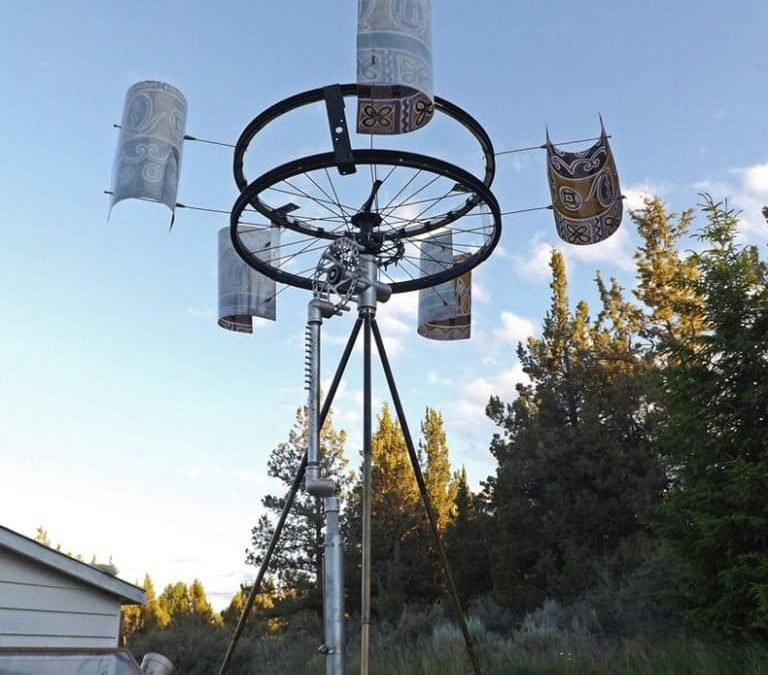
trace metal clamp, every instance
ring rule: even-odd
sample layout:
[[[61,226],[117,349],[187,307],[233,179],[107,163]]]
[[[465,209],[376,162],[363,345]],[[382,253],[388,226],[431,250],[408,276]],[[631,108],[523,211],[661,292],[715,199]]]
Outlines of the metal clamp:
[[[338,170],[341,175],[348,175],[356,172],[356,168],[350,142],[346,117],[344,111],[345,106],[340,84],[323,87],[323,95],[325,100],[328,119]]]

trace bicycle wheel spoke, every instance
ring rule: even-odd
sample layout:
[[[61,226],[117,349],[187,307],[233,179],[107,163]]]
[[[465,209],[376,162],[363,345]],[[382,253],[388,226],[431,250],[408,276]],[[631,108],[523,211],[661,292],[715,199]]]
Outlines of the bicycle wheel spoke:
[[[327,168],[324,171],[327,179],[331,187],[332,191],[337,203],[341,209],[344,215],[345,223],[349,228],[349,223],[346,222],[349,217],[341,203],[334,183]]]
[[[302,196],[317,204],[334,215],[343,218],[343,214],[328,207],[328,203],[336,204],[331,200],[326,200],[320,199],[315,196],[313,196],[297,187],[287,179],[283,181],[299,193],[299,196]]]
[[[409,195],[404,201],[407,202],[411,200],[414,197],[422,192],[426,189],[430,187],[442,177],[440,175],[436,175],[424,185],[420,188],[414,192]],[[388,214],[400,207],[396,206],[391,208],[390,212],[386,213]]]
[[[445,199],[449,193],[446,193],[440,197],[436,198],[432,204],[426,208],[421,211],[413,220],[418,220],[426,213],[438,203],[443,199]],[[451,188],[451,192],[452,190],[454,188]]]
[[[438,290],[436,285],[434,285],[429,289],[436,294],[438,298],[442,301],[444,306],[448,306],[450,304],[446,300]],[[409,260],[405,262],[407,262],[418,270],[423,275],[423,270],[417,265]],[[403,268],[406,273],[412,276],[407,269]]]
[[[429,202],[430,202],[434,199],[432,198],[428,199],[425,199],[408,202],[399,203],[398,208],[406,207],[411,206],[417,206]],[[449,195],[449,198],[454,197],[460,199],[466,199],[461,195],[455,194],[453,195]]]
[[[312,178],[306,171],[303,175],[319,189],[328,199],[328,200],[333,201],[330,195],[321,187],[317,181]],[[341,212],[341,216],[346,222],[347,217],[343,206],[339,203],[338,198],[335,203],[339,208]]]
[[[489,228],[493,228],[493,225],[489,224],[485,224],[476,228],[463,228],[457,227],[453,225],[447,226],[443,229],[453,232],[458,233],[474,234],[481,233],[487,236]]]
[[[394,201],[402,194],[418,176],[422,171],[420,170],[412,176],[390,200],[381,210],[382,211],[386,212]]]

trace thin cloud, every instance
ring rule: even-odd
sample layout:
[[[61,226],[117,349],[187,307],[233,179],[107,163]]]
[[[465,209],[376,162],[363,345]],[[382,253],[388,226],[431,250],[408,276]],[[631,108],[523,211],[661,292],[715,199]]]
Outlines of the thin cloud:
[[[519,342],[524,342],[527,338],[535,333],[535,327],[533,322],[528,319],[510,312],[505,311],[500,315],[502,326],[494,331],[495,338],[500,342],[515,345]]]
[[[768,203],[768,163],[760,163],[746,167],[731,169],[729,172],[740,177],[740,184],[734,188],[719,191],[724,196],[730,192],[733,196],[732,204],[741,210],[740,217],[741,224],[740,239],[744,241],[759,239],[763,241],[768,238],[768,228],[761,211]],[[719,194],[714,197],[719,198]]]
[[[432,385],[441,386],[451,386],[455,383],[451,378],[447,378],[442,376],[436,371],[433,370],[428,373],[427,378],[427,382]]]
[[[388,301],[380,304],[377,310],[377,314],[380,320],[383,315],[405,318],[416,317],[418,312],[418,294],[411,292],[409,293],[401,293],[392,295]]]
[[[635,267],[633,255],[634,247],[626,221],[614,234],[604,241],[586,246],[570,245],[565,245],[562,250],[563,254],[567,261],[576,261],[589,264],[602,263],[612,265],[626,271],[634,271]],[[625,216],[625,221],[629,219]]]
[[[383,334],[389,334],[394,333],[401,335],[410,333],[412,329],[410,325],[396,316],[391,314],[383,314],[379,316],[377,321]]]
[[[738,239],[743,242],[765,241],[768,237],[768,228],[762,213],[762,208],[768,204],[768,162],[742,167],[729,169],[729,174],[736,176],[739,181],[735,184],[717,180],[705,179],[695,183],[691,186],[698,191],[710,193],[717,200],[728,198],[729,206],[735,208],[740,211],[739,218],[741,226]]]
[[[498,396],[507,401],[513,400],[517,396],[516,388],[518,384],[530,381],[519,363],[511,368],[505,370],[495,376],[477,378],[464,385],[461,389],[459,398],[453,406],[451,418],[453,425],[459,434],[466,438],[475,439],[487,435],[490,429],[490,423],[485,414],[485,408],[491,396]]]
[[[487,304],[491,302],[490,294],[488,292],[485,286],[481,283],[474,279],[473,278],[471,291],[472,295],[472,301]]]
[[[215,317],[214,311],[210,308],[186,307],[186,314],[195,319],[206,320],[213,320]]]
[[[518,256],[514,256],[515,264],[513,269],[518,276],[526,280],[540,282],[548,279],[551,273],[549,265],[553,248],[551,244],[535,239],[529,243],[529,252],[526,257]]]
[[[743,189],[753,195],[761,195],[768,198],[768,163],[764,163],[751,166],[741,170],[743,177]]]
[[[663,187],[655,183],[645,182],[627,185],[622,191],[625,197],[624,204],[625,211],[630,211],[642,209],[644,205],[645,199],[660,195],[664,192]]]

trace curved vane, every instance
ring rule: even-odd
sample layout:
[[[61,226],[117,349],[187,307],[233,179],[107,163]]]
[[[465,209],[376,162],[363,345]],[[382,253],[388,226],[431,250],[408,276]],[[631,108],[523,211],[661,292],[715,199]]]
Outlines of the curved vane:
[[[561,151],[553,145],[547,132],[547,165],[549,182],[558,235],[568,243],[582,245],[598,243],[610,237],[619,227],[624,212],[618,174],[606,133],[603,127],[600,139],[588,149],[577,152]]]
[[[359,0],[357,50],[357,81],[362,90],[358,99],[357,131],[364,134],[398,134],[410,132],[425,126],[432,118],[434,109],[431,27],[431,0]]]

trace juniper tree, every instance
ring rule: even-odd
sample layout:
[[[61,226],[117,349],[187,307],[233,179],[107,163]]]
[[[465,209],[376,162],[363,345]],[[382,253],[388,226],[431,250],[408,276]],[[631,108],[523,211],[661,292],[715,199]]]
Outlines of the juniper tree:
[[[456,473],[455,480],[456,491],[454,503],[445,531],[445,541],[446,551],[459,592],[464,603],[470,599],[488,592],[491,588],[490,562],[488,552],[489,519],[482,509],[478,497],[472,493],[468,482],[466,470],[463,466],[461,471]]]
[[[551,257],[552,300],[543,322],[541,337],[531,338],[518,348],[518,357],[530,381],[517,387],[518,398],[507,404],[493,396],[486,412],[501,429],[492,439],[491,450],[498,462],[496,476],[487,481],[495,535],[491,544],[491,566],[495,590],[508,604],[527,609],[549,596],[567,598],[595,583],[603,560],[616,552],[623,540],[646,529],[641,517],[662,489],[662,477],[652,443],[652,432],[648,429],[646,363],[632,337],[631,306],[624,301],[622,289],[615,281],[607,288],[600,279],[602,310],[597,320],[591,320],[586,303],[580,301],[572,313],[568,303],[566,271],[563,256],[556,250]]]
[[[730,632],[768,631],[768,445],[768,265],[760,257],[757,247],[737,243],[739,221],[733,209],[706,196],[703,208],[707,221],[698,237],[706,249],[694,256],[698,275],[678,281],[680,291],[703,298],[703,316],[707,329],[692,335],[678,335],[666,344],[667,364],[663,373],[665,420],[659,443],[669,469],[670,485],[662,511],[663,518],[658,531],[675,555],[677,575],[669,595],[690,621]]]

